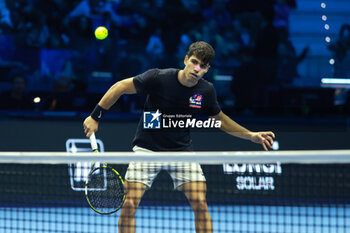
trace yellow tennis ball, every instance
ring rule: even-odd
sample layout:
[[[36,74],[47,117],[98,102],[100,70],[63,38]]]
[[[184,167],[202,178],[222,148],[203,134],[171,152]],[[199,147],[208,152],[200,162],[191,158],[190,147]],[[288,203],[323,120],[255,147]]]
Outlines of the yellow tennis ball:
[[[105,39],[108,35],[108,31],[107,28],[104,27],[104,26],[100,26],[96,28],[95,31],[95,37],[100,40],[101,40]]]

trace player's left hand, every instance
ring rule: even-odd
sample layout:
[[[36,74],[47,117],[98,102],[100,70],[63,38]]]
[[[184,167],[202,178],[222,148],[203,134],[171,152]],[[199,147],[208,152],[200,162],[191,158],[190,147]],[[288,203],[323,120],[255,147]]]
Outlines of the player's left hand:
[[[273,140],[275,137],[274,133],[270,131],[266,132],[253,132],[251,136],[251,141],[255,143],[261,144],[266,152],[267,150],[268,152],[268,148],[272,149],[272,147],[274,140]]]

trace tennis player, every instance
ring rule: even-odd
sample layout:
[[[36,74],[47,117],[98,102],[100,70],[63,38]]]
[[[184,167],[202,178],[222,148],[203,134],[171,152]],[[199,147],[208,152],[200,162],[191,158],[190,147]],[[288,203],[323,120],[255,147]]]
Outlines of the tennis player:
[[[217,101],[215,89],[212,84],[202,78],[208,71],[216,53],[210,44],[200,41],[190,45],[188,54],[184,57],[184,69],[152,69],[134,77],[128,78],[117,82],[106,92],[89,117],[86,118],[83,124],[87,138],[98,129],[98,122],[106,111],[124,94],[143,94],[147,96],[143,112],[152,112],[152,120],[156,120],[161,114],[171,116],[179,115],[184,117],[189,116],[193,119],[200,115],[205,115],[221,122],[220,129],[229,134],[237,137],[249,140],[255,143],[261,144],[264,149],[272,148],[273,140],[275,136],[273,132],[253,132],[241,126],[222,112]],[[206,233],[213,232],[212,221],[208,210],[206,198],[206,181],[200,165],[196,163],[171,163],[167,164],[155,163],[145,163],[131,162],[128,168],[125,179],[126,198],[119,219],[119,233],[134,233],[136,228],[135,223],[135,214],[144,192],[149,188],[160,170],[166,169],[173,179],[175,188],[184,192],[195,214],[195,227],[197,233]],[[133,142],[133,150],[146,152],[161,151],[192,151],[192,145],[190,134],[190,128],[182,127],[151,129],[144,128],[144,120],[142,115]]]

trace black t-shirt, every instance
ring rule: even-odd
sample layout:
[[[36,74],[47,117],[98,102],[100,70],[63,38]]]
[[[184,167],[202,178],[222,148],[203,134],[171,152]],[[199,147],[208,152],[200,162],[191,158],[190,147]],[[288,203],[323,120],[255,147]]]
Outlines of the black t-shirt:
[[[192,144],[189,127],[182,128],[178,127],[167,128],[162,126],[160,129],[148,129],[144,128],[144,116],[145,112],[156,112],[158,109],[161,114],[160,120],[170,116],[168,120],[186,118],[190,117],[192,119],[202,115],[209,116],[214,116],[220,112],[220,108],[216,98],[216,93],[212,84],[204,79],[200,79],[196,85],[192,87],[183,86],[178,80],[178,69],[151,69],[144,73],[134,77],[133,82],[138,94],[146,94],[146,99],[144,109],[144,113],[141,118],[132,144],[154,151],[192,151]]]

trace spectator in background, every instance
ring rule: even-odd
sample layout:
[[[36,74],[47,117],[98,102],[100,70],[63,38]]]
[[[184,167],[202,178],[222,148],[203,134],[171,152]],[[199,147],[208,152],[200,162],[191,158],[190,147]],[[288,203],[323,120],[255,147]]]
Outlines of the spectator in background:
[[[191,14],[197,14],[197,13],[199,14],[201,9],[201,5],[199,1],[200,0],[181,0],[181,3],[188,13],[189,12]]]
[[[93,35],[93,30],[99,26],[103,25],[109,29],[111,25],[111,19],[115,13],[110,2],[108,2],[105,0],[83,0],[77,5],[76,5],[74,9],[70,11],[64,19],[64,24],[67,29],[70,26],[66,26],[75,21],[76,25],[75,26],[81,27],[82,31],[80,33],[86,30],[91,29],[89,35]],[[73,35],[69,38],[79,43],[77,39]],[[80,17],[84,18],[83,21],[80,21]],[[81,25],[85,23],[89,25]],[[94,38],[90,36],[86,38]],[[72,34],[72,30],[71,31]]]
[[[95,28],[99,26],[103,25],[109,28],[113,25],[119,27],[131,27],[137,25],[142,20],[138,14],[131,12],[121,14],[118,10],[123,10],[123,4],[119,3],[114,3],[110,1],[102,0],[84,0],[74,8],[68,15],[68,21],[77,17],[81,17],[82,16],[90,18],[92,21],[92,27]]]
[[[215,36],[216,40],[216,45],[217,55],[217,61],[215,64],[220,67],[221,66],[226,66],[226,70],[235,69],[240,64],[238,56],[240,55],[240,51],[245,47],[249,45],[249,37],[247,41],[243,40],[242,36],[243,32],[243,28],[240,21],[236,19],[231,21],[231,27],[227,27]],[[232,74],[232,72],[229,73]]]
[[[274,12],[274,8],[269,6],[263,9],[262,14],[261,27],[257,35],[256,42],[253,50],[254,52],[253,54],[255,62],[254,63],[256,71],[256,75],[250,84],[255,97],[254,101],[255,111],[257,113],[259,112],[262,113],[267,111],[269,107],[269,102],[267,101],[269,98],[269,86],[270,86],[276,83],[277,71],[277,55],[279,40],[279,34],[277,29],[273,26]]]
[[[8,32],[11,27],[12,29],[13,25],[10,15],[10,11],[7,7],[6,0],[0,0],[0,27],[2,30],[0,31],[3,31]]]
[[[49,38],[49,29],[46,23],[46,13],[44,13],[39,9],[35,7],[35,1],[13,0],[15,1],[8,1],[8,6],[11,12],[12,28],[13,33],[15,33],[16,37],[16,42],[18,46],[22,47],[37,48],[41,48],[46,46]]]
[[[214,47],[216,47],[216,41],[219,36],[220,38],[220,34],[218,28],[217,23],[215,20],[211,20],[203,24],[201,24],[200,32],[201,34],[201,38],[202,40],[207,42],[213,44]]]
[[[68,77],[62,76],[58,76],[55,81],[53,87],[53,91],[48,97],[46,101],[45,99],[46,110],[57,111],[66,111],[73,110],[72,104],[73,98],[73,94],[71,91],[71,81]]]
[[[240,45],[238,46],[242,48],[245,47],[252,47],[253,45],[253,40],[250,34],[250,30],[246,27],[248,26],[243,25],[242,21],[239,19],[233,19],[232,22],[232,26],[231,30],[233,31],[235,40],[237,42],[234,42]]]
[[[256,84],[256,77],[259,75],[257,63],[253,56],[252,50],[246,47],[241,50],[240,56],[241,64],[234,72],[234,78],[231,84],[231,90],[235,98],[235,112],[245,115],[253,115],[256,110],[256,105],[257,103],[256,98],[260,98],[260,96],[257,96],[257,90],[260,88],[258,84]]]
[[[226,28],[231,26],[231,21],[232,21],[230,12],[227,9],[225,0],[213,0],[212,6],[209,8],[203,10],[203,18],[204,18],[206,22],[211,20],[215,20],[219,29],[226,29]]]
[[[114,57],[118,52],[116,49],[115,45],[111,39],[107,38],[102,41],[97,41],[96,52],[96,59],[93,66],[93,71],[102,71],[106,72],[115,73],[117,72],[116,63]]]
[[[107,13],[110,11],[110,7],[107,4],[105,0],[83,0],[69,13],[68,17],[71,18],[79,17],[81,16],[90,17],[90,18],[94,16],[94,14],[100,14]]]
[[[65,17],[70,11],[73,6],[75,1],[50,0],[44,0],[46,1],[38,0],[33,0],[33,7],[38,10],[38,13],[45,16],[44,19],[45,23],[44,23],[47,28],[49,32],[49,37],[47,41],[46,47],[55,49],[64,48],[68,45],[69,39],[66,33],[68,28],[64,19]]]
[[[20,56],[16,56],[16,55],[20,49],[16,47],[16,44],[14,43],[14,39],[13,35],[9,34],[7,35],[0,35],[0,74],[1,72],[0,78],[0,82],[3,81],[10,81],[12,80],[8,80],[13,69],[14,70],[28,71],[28,66],[24,62],[19,60]]]
[[[224,64],[231,68],[238,66],[237,59],[242,54],[241,50],[246,47],[255,47],[255,54],[262,63],[253,61],[259,71],[252,81],[257,85],[261,83],[268,85],[275,77],[271,75],[275,71],[272,60],[277,58],[277,49],[274,30],[276,19],[275,13],[277,8],[273,8],[273,4],[289,5],[295,0],[270,0],[266,1],[250,0],[243,2],[224,0],[130,0],[126,1],[116,0],[74,0],[70,1],[54,0],[48,0],[44,2],[40,0],[5,0],[10,14],[4,17],[4,22],[9,24],[11,31],[21,35],[22,40],[17,40],[16,48],[22,48],[23,43],[39,52],[42,48],[69,49],[77,51],[76,55],[70,59],[65,68],[66,76],[75,81],[74,86],[82,92],[89,90],[87,81],[90,74],[96,70],[116,73],[116,81],[124,73],[139,73],[147,68],[144,60],[162,60],[161,66],[165,64],[178,64],[177,53],[194,41],[203,40],[212,44],[217,52],[217,61],[212,65],[217,66]],[[254,27],[258,27],[261,21],[251,17],[259,14],[262,8],[271,8],[273,14],[264,14],[268,19],[257,37]],[[109,37],[103,41],[96,40],[93,35],[94,28],[102,24],[109,29]],[[244,23],[239,16],[232,17],[239,11],[229,6],[244,4],[251,10]],[[53,83],[44,83],[43,79],[39,79],[42,87],[49,86]],[[1,55],[3,61],[14,61]],[[140,54],[149,54],[148,58],[144,59]],[[53,74],[51,78],[57,76],[62,72]],[[214,76],[208,73],[208,78]]]
[[[291,84],[293,81],[293,79],[299,77],[299,75],[297,71],[297,67],[299,63],[305,59],[309,50],[309,46],[306,46],[303,50],[300,55],[297,55],[295,48],[289,38],[287,29],[280,32],[280,41],[278,45],[277,74],[276,85]]]
[[[334,65],[334,78],[350,78],[350,24],[344,24],[341,28],[339,34],[339,39],[335,42],[329,45],[328,49],[332,51],[335,62]],[[335,93],[335,104],[341,106],[345,105],[345,113],[350,113],[350,94],[349,89],[338,88]]]
[[[164,4],[162,10],[160,10],[164,13],[164,17],[160,23],[160,27],[162,28],[162,32],[165,52],[168,56],[166,56],[167,61],[167,66],[170,64],[177,64],[176,54],[177,50],[177,46],[180,42],[180,38],[184,31],[188,31],[193,28],[203,23],[201,7],[200,1],[196,0],[163,0]]]
[[[25,45],[31,48],[43,48],[47,46],[48,41],[50,37],[51,36],[48,28],[47,25],[41,25],[43,26],[37,25],[32,26],[34,27],[29,28],[27,32],[21,36],[24,40],[25,38]]]
[[[183,51],[186,51],[190,44],[194,41],[191,35],[192,33],[193,32],[189,32],[187,33],[183,33],[180,37],[180,42],[177,46],[176,57],[178,61],[178,66],[180,67],[183,63]]]
[[[69,39],[69,48],[77,50],[78,52],[82,52],[87,48],[90,46],[93,33],[93,31],[92,22],[90,18],[86,16],[80,16],[66,21],[66,27],[68,28],[67,32]]]
[[[146,53],[148,57],[147,58],[149,61],[149,66],[153,67],[157,64],[161,63],[162,59],[163,61],[164,53],[164,44],[162,40],[162,30],[159,28],[157,28],[153,34],[149,37],[148,43],[146,47]]]
[[[265,79],[266,78],[270,80],[260,80],[266,83],[267,82],[272,83],[274,80],[276,68],[277,49],[279,42],[279,37],[278,30],[274,27],[273,23],[274,17],[274,10],[272,7],[268,7],[263,10],[261,21],[261,26],[257,35],[256,41],[254,49],[254,55],[260,64],[263,71],[265,75]]]
[[[332,51],[334,58],[335,61],[334,66],[334,77],[337,78],[350,78],[350,25],[348,24],[344,24],[341,28],[339,34],[339,39],[335,42],[329,45],[328,49]]]
[[[276,0],[275,4],[273,5],[274,11],[274,17],[273,24],[276,29],[288,30],[289,26],[289,19],[290,11],[290,7],[287,2],[289,1],[287,0]]]
[[[8,9],[11,12],[9,13],[10,19],[10,23],[7,24],[8,28],[7,28],[9,32],[16,33],[23,31],[29,26],[24,11],[24,9],[28,9],[28,4],[24,1],[16,0],[12,0],[14,1],[6,1],[6,5]]]
[[[27,83],[27,79],[25,75],[22,73],[14,72],[16,73],[11,74],[11,83],[12,87],[11,90],[5,91],[1,93],[0,98],[1,99],[0,104],[0,109],[7,110],[29,110],[33,109],[33,104],[26,92]]]

